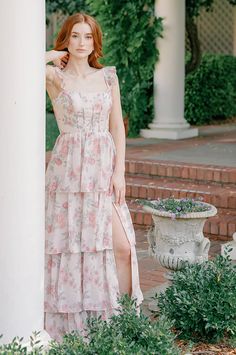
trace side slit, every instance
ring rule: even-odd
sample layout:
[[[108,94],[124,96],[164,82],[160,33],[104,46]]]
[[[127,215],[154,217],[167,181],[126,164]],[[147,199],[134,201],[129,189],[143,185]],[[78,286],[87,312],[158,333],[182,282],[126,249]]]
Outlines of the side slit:
[[[131,298],[134,292],[133,287],[133,270],[132,253],[132,246],[130,240],[129,240],[127,232],[122,221],[122,219],[119,212],[118,208],[115,204],[113,201],[112,204],[113,205],[123,230],[130,247],[130,260],[131,282]],[[112,210],[113,212],[113,209]]]

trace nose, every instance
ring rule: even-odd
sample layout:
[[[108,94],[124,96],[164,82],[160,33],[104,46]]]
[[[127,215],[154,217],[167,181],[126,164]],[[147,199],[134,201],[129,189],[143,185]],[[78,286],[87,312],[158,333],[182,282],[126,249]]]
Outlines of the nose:
[[[82,35],[80,38],[79,44],[80,42],[80,46],[81,44],[83,47],[84,43],[84,37]]]

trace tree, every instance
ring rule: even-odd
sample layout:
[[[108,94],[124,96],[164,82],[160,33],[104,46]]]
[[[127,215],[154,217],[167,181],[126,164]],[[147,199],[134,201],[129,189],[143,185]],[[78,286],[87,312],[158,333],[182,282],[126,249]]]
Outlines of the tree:
[[[82,11],[87,12],[89,12],[89,9],[86,3],[86,0],[46,0],[46,24],[48,25],[50,21],[49,17],[51,14],[59,11],[66,15],[71,15],[74,13]]]
[[[186,64],[185,70],[187,74],[195,70],[199,65],[201,61],[201,51],[200,44],[198,36],[198,32],[195,20],[200,14],[201,9],[205,8],[207,12],[211,10],[214,2],[214,0],[186,0],[186,31],[189,39],[190,45],[190,51],[191,53],[189,61]],[[236,5],[236,0],[226,0],[232,5]]]

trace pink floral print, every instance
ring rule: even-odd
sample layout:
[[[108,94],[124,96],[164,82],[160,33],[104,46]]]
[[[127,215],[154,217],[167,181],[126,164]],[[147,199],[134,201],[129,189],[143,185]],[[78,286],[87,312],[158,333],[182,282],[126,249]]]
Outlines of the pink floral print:
[[[137,259],[135,247],[135,235],[130,214],[126,202],[120,206],[114,205],[115,197],[108,194],[109,186],[114,167],[116,151],[114,142],[109,130],[109,116],[112,104],[111,88],[116,79],[116,67],[104,67],[103,71],[108,90],[102,93],[82,93],[75,90],[67,90],[66,78],[60,69],[54,68],[61,80],[62,90],[56,99],[52,100],[56,119],[60,133],[56,140],[46,172],[45,235],[45,328],[53,339],[60,341],[65,333],[77,329],[82,335],[86,333],[86,321],[89,317],[101,315],[105,320],[117,312],[118,304],[119,289],[116,266],[112,244],[112,206],[114,206],[125,231],[131,247],[132,281],[132,297],[136,298],[138,306],[143,298],[140,288]]]

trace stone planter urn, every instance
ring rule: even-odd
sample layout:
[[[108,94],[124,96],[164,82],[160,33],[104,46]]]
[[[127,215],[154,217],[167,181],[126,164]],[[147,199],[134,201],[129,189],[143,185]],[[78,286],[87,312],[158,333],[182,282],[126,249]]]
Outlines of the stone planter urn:
[[[217,209],[212,205],[201,202],[201,204],[206,206],[210,209],[202,212],[192,212],[174,218],[172,213],[156,209],[149,206],[143,206],[144,210],[151,213],[154,223],[154,227],[148,232],[149,254],[156,258],[161,265],[166,268],[173,271],[178,270],[183,266],[184,262],[188,262],[190,264],[204,261],[208,259],[208,254],[210,246],[210,242],[209,239],[204,237],[203,230],[204,225],[207,218],[216,215]]]
[[[186,262],[190,264],[202,262],[208,260],[208,254],[210,246],[210,240],[204,236],[203,229],[206,219],[217,214],[217,209],[212,205],[201,202],[207,209],[207,211],[187,213],[177,217],[173,218],[173,213],[153,208],[147,205],[143,205],[144,210],[151,213],[154,224],[148,232],[149,254],[150,255],[157,259],[161,266],[165,267],[168,271],[165,275],[167,282],[159,286],[152,290],[146,296],[149,310],[157,310],[157,301],[151,301],[154,295],[164,291],[169,286],[173,276],[173,272],[181,269]]]

